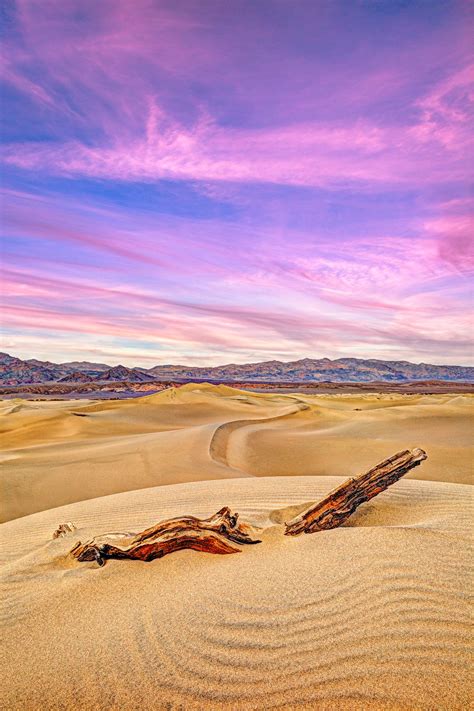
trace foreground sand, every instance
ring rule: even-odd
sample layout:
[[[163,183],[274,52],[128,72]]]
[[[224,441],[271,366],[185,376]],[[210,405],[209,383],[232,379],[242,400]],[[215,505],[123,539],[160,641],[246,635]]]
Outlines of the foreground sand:
[[[10,711],[107,711],[283,709],[463,711],[469,707],[469,534],[472,517],[472,433],[473,395],[287,395],[246,393],[221,386],[191,385],[136,400],[111,402],[0,402],[2,429],[2,542],[3,654],[0,708]],[[74,543],[108,531],[140,531],[161,519],[183,514],[210,515],[227,504],[260,529],[261,544],[227,557],[184,551],[150,563],[110,560],[104,568],[79,563],[67,555]],[[283,537],[283,523],[349,476],[362,472],[397,450],[418,446],[427,450],[429,459],[390,489],[362,506],[343,528],[296,538]],[[50,540],[56,526],[72,520],[79,529],[66,539]]]
[[[256,394],[221,386],[191,384],[139,399],[103,402],[85,401],[36,402],[16,400],[0,401],[1,453],[0,521],[4,521],[61,505],[114,493],[159,485],[202,480],[220,480],[239,477],[301,475],[356,475],[403,448],[421,447],[429,453],[429,460],[409,474],[409,478],[466,483],[471,482],[474,451],[472,443],[474,395],[350,395]]]
[[[7,601],[1,709],[32,710],[59,709],[146,711],[154,709],[343,709],[463,710],[469,708],[469,580],[468,535],[472,502],[469,485],[403,480],[359,509],[344,528],[296,538],[283,537],[281,523],[302,508],[299,504],[319,498],[341,481],[339,477],[295,477],[234,479],[151,488],[91,500],[28,516],[2,525],[2,586]],[[226,503],[263,528],[261,545],[247,547],[239,555],[215,556],[185,550],[149,564],[135,561],[109,561],[104,568],[72,560],[66,553],[75,542],[106,531],[139,530],[160,519],[179,514],[209,515]],[[73,520],[80,528],[68,538],[52,541],[50,536],[59,522]]]

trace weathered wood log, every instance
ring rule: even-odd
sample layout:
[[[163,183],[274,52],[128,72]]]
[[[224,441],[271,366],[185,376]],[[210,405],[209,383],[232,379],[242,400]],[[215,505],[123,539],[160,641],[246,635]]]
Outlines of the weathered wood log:
[[[240,552],[239,545],[261,543],[251,537],[252,529],[250,525],[239,522],[237,513],[232,513],[227,506],[205,520],[190,516],[165,520],[139,533],[112,533],[97,537],[84,544],[78,542],[70,552],[79,561],[95,561],[101,566],[110,558],[150,561],[178,550],[189,549],[217,554],[228,554]],[[405,474],[428,457],[422,449],[401,451],[379,464],[368,472],[347,481],[335,489],[322,501],[312,505],[301,514],[286,523],[285,535],[297,535],[335,528],[344,523],[361,504],[369,500],[397,481]],[[61,524],[53,534],[55,538],[74,530],[74,524]]]
[[[323,530],[336,528],[345,522],[361,504],[371,499],[397,481],[409,471],[427,458],[426,452],[417,448],[412,450],[404,450],[382,462],[366,473],[350,479],[335,489],[323,500],[310,506],[306,511],[286,523],[285,535],[297,536],[303,533],[313,533]]]
[[[217,554],[228,554],[237,553],[241,550],[238,545],[261,543],[250,536],[251,527],[238,521],[238,514],[232,513],[228,507],[224,507],[208,519],[201,519],[191,516],[166,520],[138,534],[106,534],[83,544],[79,541],[70,552],[79,562],[96,561],[100,566],[104,565],[106,559],[131,559],[150,561],[178,550],[189,549]],[[111,539],[120,539],[118,545],[110,543]]]

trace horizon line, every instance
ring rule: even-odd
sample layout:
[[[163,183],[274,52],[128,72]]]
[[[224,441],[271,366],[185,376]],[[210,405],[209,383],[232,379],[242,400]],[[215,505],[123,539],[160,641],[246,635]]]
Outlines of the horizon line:
[[[474,369],[474,365],[468,365],[457,363],[436,363],[424,361],[417,362],[405,359],[396,360],[370,357],[344,356],[335,358],[323,357],[310,357],[306,356],[292,360],[281,360],[277,358],[273,358],[266,360],[252,361],[248,361],[240,363],[234,362],[226,362],[219,365],[191,365],[184,363],[158,363],[150,367],[136,365],[130,366],[126,366],[119,362],[112,366],[108,362],[96,361],[91,361],[87,359],[74,358],[60,362],[44,360],[36,357],[23,358],[2,350],[2,354],[27,362],[33,360],[45,363],[52,363],[58,366],[65,365],[76,362],[81,363],[96,363],[99,365],[104,365],[110,368],[115,368],[121,366],[130,369],[135,369],[150,370],[156,367],[169,367],[199,369],[210,369],[223,368],[233,366],[243,366],[260,365],[275,362],[283,364],[298,363],[306,360],[313,361],[327,361],[334,362],[346,360],[366,361],[370,361],[382,363],[406,363],[417,366],[451,367],[470,368]]]

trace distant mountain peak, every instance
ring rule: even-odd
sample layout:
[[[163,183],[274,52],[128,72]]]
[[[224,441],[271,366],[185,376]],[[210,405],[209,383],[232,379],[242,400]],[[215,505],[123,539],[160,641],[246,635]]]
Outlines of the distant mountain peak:
[[[104,372],[100,373],[95,379],[97,381],[115,381],[128,380],[134,382],[142,382],[154,380],[154,376],[142,371],[138,369],[131,369],[121,365],[117,365]]]
[[[185,381],[236,382],[300,383],[311,382],[385,382],[442,381],[461,381],[474,382],[474,367],[446,365],[415,364],[407,361],[388,361],[346,357],[333,360],[328,358],[318,359],[307,358],[286,362],[271,360],[265,362],[245,364],[231,364],[213,367],[199,367],[180,365],[158,365],[148,370],[141,368],[129,368],[121,364],[112,367],[81,361],[59,364],[32,359],[24,360],[0,352],[0,384],[15,385],[54,382],[118,382],[122,381],[145,382],[156,380],[181,382]]]
[[[94,381],[94,377],[84,372],[78,371],[73,371],[65,375],[57,380],[61,383],[66,382],[75,382],[79,383],[92,382]]]

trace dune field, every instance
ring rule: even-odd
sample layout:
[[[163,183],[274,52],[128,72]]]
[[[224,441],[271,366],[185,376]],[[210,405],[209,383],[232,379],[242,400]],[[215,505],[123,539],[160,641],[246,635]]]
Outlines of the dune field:
[[[469,604],[473,450],[472,431],[474,395],[345,395],[255,394],[224,386],[188,385],[130,401],[0,401],[2,437],[1,451],[3,650],[1,709],[162,710],[238,709],[465,710],[472,702]],[[185,514],[207,517],[226,504],[253,526],[261,544],[243,547],[239,554],[218,556],[186,550],[152,562],[111,560],[104,567],[75,561],[68,553],[75,543],[106,532],[142,530],[162,519]],[[341,483],[399,450],[421,446],[429,458],[386,491],[363,505],[341,528],[293,538],[284,536],[283,523]],[[63,538],[51,539],[58,524],[71,520],[78,528]]]
[[[429,460],[409,474],[409,478],[467,483],[471,480],[473,456],[472,430],[474,407],[474,395],[412,395],[382,394],[345,395],[257,394],[221,386],[192,384],[136,399],[111,401],[0,401],[1,473],[1,522],[65,504],[124,491],[166,484],[239,477],[313,475],[352,476],[399,450],[418,446],[428,451]]]

